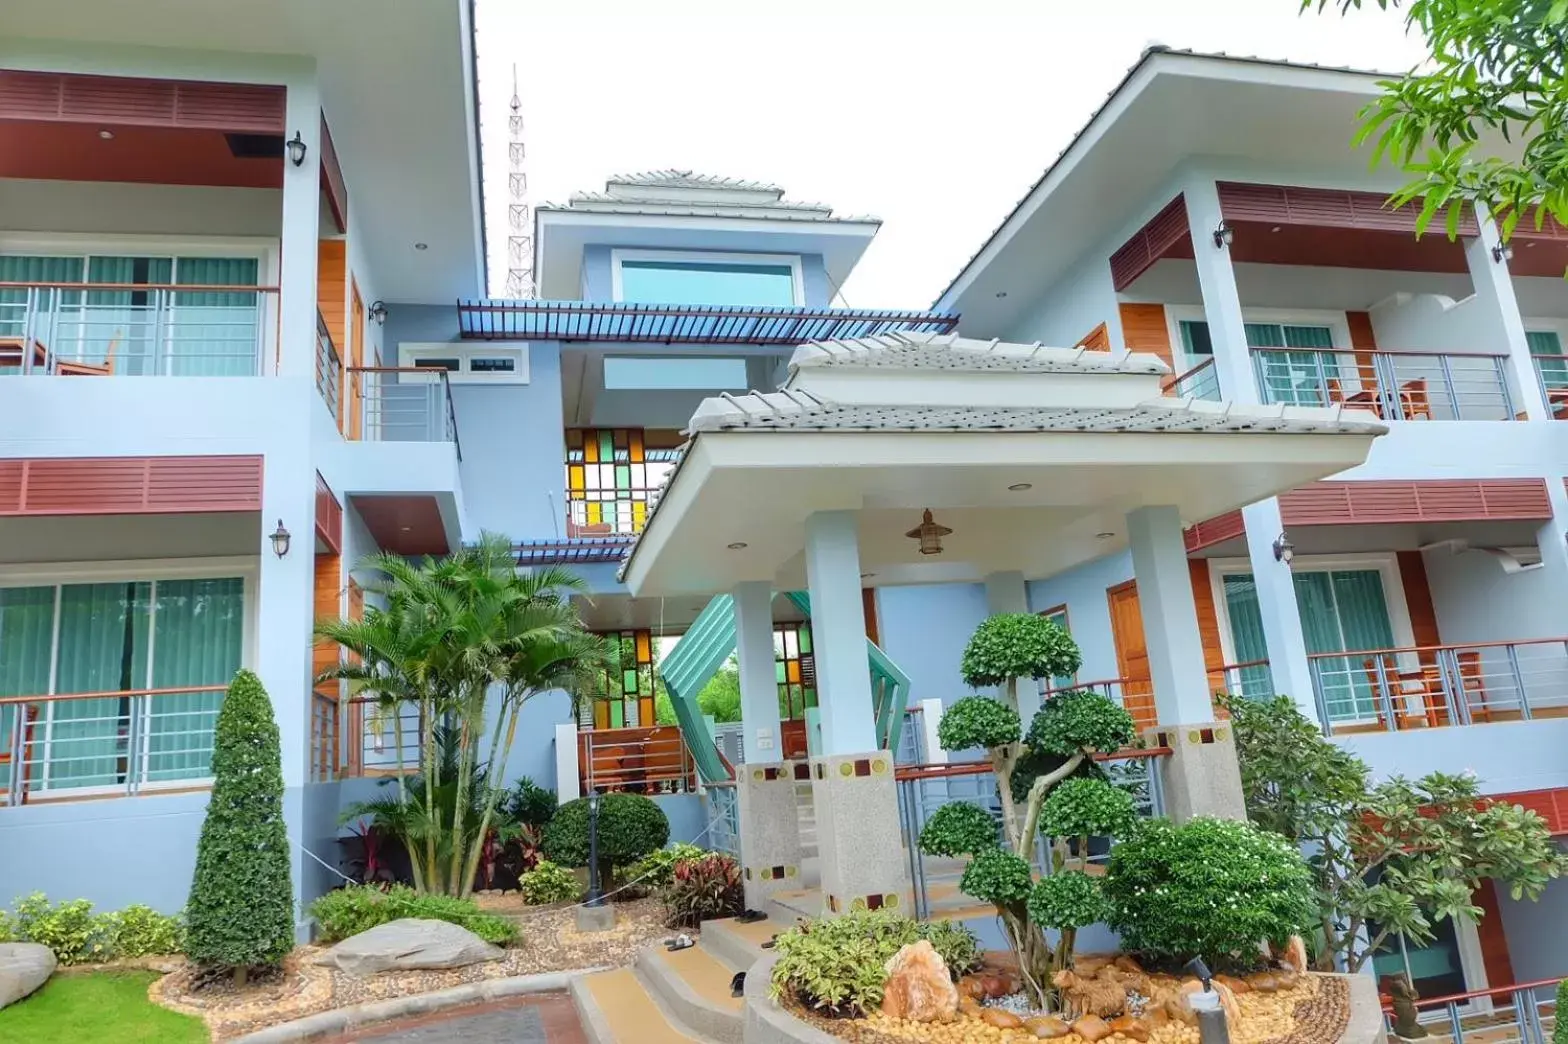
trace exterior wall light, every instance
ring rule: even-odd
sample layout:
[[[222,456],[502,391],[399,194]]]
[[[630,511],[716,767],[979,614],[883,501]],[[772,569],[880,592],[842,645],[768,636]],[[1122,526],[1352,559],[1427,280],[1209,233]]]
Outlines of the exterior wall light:
[[[1234,229],[1222,219],[1218,226],[1212,231],[1212,237],[1216,249],[1223,249],[1229,246],[1234,240]]]
[[[906,533],[906,537],[917,540],[919,544],[918,550],[921,555],[933,555],[943,553],[942,537],[952,534],[953,530],[934,522],[931,510],[926,508],[923,513],[923,519],[920,525]]]
[[[1293,561],[1295,549],[1285,532],[1281,532],[1271,545],[1276,560],[1282,562],[1288,567]]]
[[[291,534],[284,526],[283,521],[279,519],[277,526],[270,536],[272,547],[277,557],[281,559],[287,555],[291,545]]]
[[[308,148],[297,130],[294,137],[287,142],[286,146],[289,157],[294,166],[298,167],[304,164]]]
[[[384,301],[378,299],[371,304],[368,311],[368,317],[379,325],[384,323],[388,314],[388,310]]]
[[[736,541],[735,542],[731,542],[726,545],[727,549],[734,550],[740,550],[745,549],[749,546],[746,542]]]
[[[1498,243],[1491,248],[1491,254],[1495,263],[1501,263],[1506,260],[1512,260],[1514,255],[1513,247],[1502,243]]]

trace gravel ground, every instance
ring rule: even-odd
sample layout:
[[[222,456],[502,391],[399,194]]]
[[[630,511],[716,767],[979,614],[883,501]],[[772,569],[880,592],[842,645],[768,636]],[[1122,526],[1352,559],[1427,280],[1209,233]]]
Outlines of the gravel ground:
[[[663,904],[653,898],[615,905],[618,925],[607,933],[577,933],[572,906],[511,909],[484,896],[481,906],[514,917],[522,935],[502,960],[445,971],[386,972],[362,978],[314,964],[324,947],[299,947],[285,962],[282,973],[269,981],[240,988],[218,983],[193,990],[191,970],[183,968],[154,983],[150,994],[155,1003],[204,1018],[219,1042],[268,1026],[338,1007],[438,990],[477,981],[600,966],[629,965],[642,945],[670,934],[663,926]]]

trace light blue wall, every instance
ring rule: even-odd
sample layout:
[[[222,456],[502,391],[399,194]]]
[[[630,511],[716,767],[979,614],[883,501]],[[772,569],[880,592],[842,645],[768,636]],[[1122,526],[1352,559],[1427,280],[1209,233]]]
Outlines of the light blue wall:
[[[1063,604],[1067,605],[1069,630],[1079,646],[1084,660],[1078,680],[1088,681],[1118,677],[1116,651],[1105,590],[1132,577],[1131,553],[1122,552],[1094,560],[1051,578],[1029,582],[1029,606],[1038,612]]]
[[[1500,889],[1499,902],[1515,982],[1525,982],[1568,977],[1568,945],[1564,944],[1563,931],[1568,922],[1568,879],[1561,878],[1549,883],[1538,902],[1512,901],[1504,890]]]
[[[942,585],[892,586],[877,589],[877,612],[881,645],[889,657],[911,678],[911,703],[926,699],[941,699],[945,706],[970,693],[959,675],[962,652],[975,628],[988,616],[984,587],[977,584],[946,584]]]
[[[502,533],[516,540],[557,537],[564,531],[564,434],[559,343],[539,340],[528,344],[529,384],[454,384],[452,392],[462,452],[460,470],[468,527],[463,539],[472,540],[484,529]],[[448,306],[392,305],[384,331],[389,353],[395,353],[400,342],[441,342],[458,340],[456,312]]]
[[[525,775],[539,786],[556,791],[558,783],[555,762],[554,731],[556,724],[571,722],[570,697],[563,691],[553,691],[533,697],[524,704],[519,716],[517,732],[503,771],[503,778],[508,786]]]
[[[805,306],[815,308],[828,307],[832,305],[834,294],[833,284],[827,275],[822,255],[818,254],[802,254],[802,277]]]
[[[697,838],[705,832],[707,825],[706,813],[700,796],[696,794],[666,794],[654,796],[654,800],[666,814],[670,825],[669,842],[701,843],[711,847],[706,837],[697,842]]]
[[[585,301],[609,302],[614,300],[611,267],[611,245],[584,246],[581,279],[581,299]],[[806,307],[826,307],[831,304],[834,292],[826,271],[822,255],[818,254],[801,254],[803,291]]]
[[[300,880],[297,887],[302,909],[317,897],[342,883],[342,878],[329,868],[340,869],[340,849],[335,840],[341,832],[338,825],[341,798],[339,782],[310,784],[304,787],[304,805],[303,824],[298,841],[317,858],[304,853]]]

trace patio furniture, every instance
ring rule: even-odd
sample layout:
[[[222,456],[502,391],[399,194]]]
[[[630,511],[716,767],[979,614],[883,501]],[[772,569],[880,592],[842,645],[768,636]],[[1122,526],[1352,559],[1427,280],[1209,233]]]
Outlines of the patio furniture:
[[[117,331],[106,346],[103,364],[91,363],[79,360],[56,360],[55,374],[65,376],[105,376],[113,374],[115,353],[121,338],[121,332]]]
[[[1414,670],[1401,670],[1393,654],[1383,654],[1380,672],[1378,658],[1365,658],[1363,665],[1369,686],[1377,698],[1379,724],[1387,728],[1384,695],[1394,712],[1396,730],[1431,727],[1436,719],[1441,721],[1441,710],[1446,702],[1441,670],[1436,665],[1422,665]],[[1419,706],[1419,712],[1412,710],[1412,705]]]
[[[31,370],[46,370],[48,363],[48,351],[44,344],[31,337],[13,336],[0,337],[0,367],[15,367],[19,370],[23,369],[29,349],[32,355]]]

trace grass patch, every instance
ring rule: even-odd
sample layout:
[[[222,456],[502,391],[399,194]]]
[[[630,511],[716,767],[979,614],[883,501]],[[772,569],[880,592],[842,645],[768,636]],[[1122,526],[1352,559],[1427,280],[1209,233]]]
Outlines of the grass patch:
[[[159,975],[151,972],[129,971],[57,975],[31,996],[0,1011],[0,1042],[28,1042],[32,1044],[74,1044],[88,1040],[96,1044],[207,1044],[210,1038],[205,1024],[200,1019],[161,1008],[147,999],[148,987]]]

